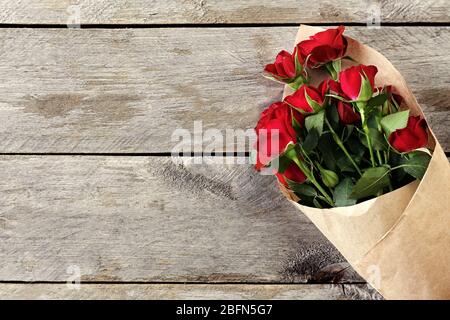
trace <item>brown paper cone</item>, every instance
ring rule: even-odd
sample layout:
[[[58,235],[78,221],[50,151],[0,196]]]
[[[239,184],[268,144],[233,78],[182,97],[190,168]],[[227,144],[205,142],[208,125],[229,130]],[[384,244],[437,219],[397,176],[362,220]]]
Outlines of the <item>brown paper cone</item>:
[[[318,228],[338,249],[358,273],[387,299],[450,299],[450,170],[449,163],[441,146],[432,132],[429,147],[434,148],[433,155],[426,173],[422,180],[413,182],[401,188],[389,193],[353,206],[329,209],[320,209],[308,207],[296,203],[298,200],[292,192],[283,187],[281,189],[288,199],[315,224]],[[402,76],[385,57],[373,49],[349,38],[349,45],[347,54],[359,63],[376,65],[379,71],[375,80],[378,86],[391,84],[404,99],[412,114],[423,116],[423,112]],[[296,44],[323,29],[301,25],[296,38]],[[285,95],[290,94],[290,88],[285,87]]]

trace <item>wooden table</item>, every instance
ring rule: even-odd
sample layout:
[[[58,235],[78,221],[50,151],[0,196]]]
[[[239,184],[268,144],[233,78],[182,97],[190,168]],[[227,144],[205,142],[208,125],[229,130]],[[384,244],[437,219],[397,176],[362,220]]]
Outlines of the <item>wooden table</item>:
[[[194,121],[202,121],[203,129],[252,129],[261,109],[281,96],[281,86],[264,79],[259,73],[281,48],[290,49],[299,23],[323,25],[348,24],[348,34],[384,53],[404,75],[422,106],[431,125],[446,150],[450,152],[450,3],[446,0],[426,1],[420,0],[380,1],[382,29],[366,28],[368,1],[294,0],[236,0],[78,1],[78,7],[68,0],[2,1],[0,12],[0,154],[0,298],[271,298],[322,299],[379,298],[348,266],[345,261],[310,222],[281,197],[272,177],[255,174],[250,165],[226,163],[222,159],[196,164],[195,157],[171,158],[173,130],[180,127],[193,131]],[[228,142],[221,151],[248,152]],[[81,23],[82,29],[67,28],[67,24]]]

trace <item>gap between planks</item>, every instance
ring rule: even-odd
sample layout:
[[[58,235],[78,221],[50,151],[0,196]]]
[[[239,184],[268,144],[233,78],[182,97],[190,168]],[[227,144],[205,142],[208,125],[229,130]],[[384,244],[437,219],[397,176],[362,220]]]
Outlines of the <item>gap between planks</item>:
[[[0,29],[0,39],[4,49],[0,51],[3,63],[0,71],[3,81],[0,91],[1,100],[0,105],[0,152],[4,154],[83,154],[87,153],[118,154],[138,153],[143,154],[170,152],[179,141],[171,141],[176,128],[185,129],[191,134],[196,122],[201,120],[204,134],[208,129],[219,130],[223,139],[216,151],[249,151],[250,146],[241,146],[235,141],[228,140],[224,134],[227,129],[246,130],[253,128],[263,107],[281,98],[282,86],[264,79],[260,73],[266,63],[271,61],[279,49],[291,47],[298,27],[281,28],[236,28],[95,30],[39,29]],[[350,27],[348,34],[374,47],[385,54],[403,74],[423,108],[428,121],[444,148],[449,150],[449,84],[445,81],[450,65],[449,56],[445,54],[450,42],[450,29],[442,27],[383,28],[372,30],[361,27]],[[207,137],[202,144],[182,143],[183,151],[205,151],[212,137]],[[419,69],[431,70],[418,78]],[[431,51],[435,46],[442,49]]]
[[[70,23],[93,24],[161,25],[168,24],[223,24],[262,23],[266,24],[291,23],[298,23],[300,19],[305,23],[337,23],[344,22],[365,24],[372,17],[386,23],[412,23],[416,22],[427,23],[433,22],[442,23],[450,22],[449,16],[450,10],[447,0],[439,0],[427,1],[419,0],[373,1],[341,0],[337,3],[332,0],[317,0],[312,3],[308,0],[248,0],[244,1],[236,0],[204,0],[200,1],[186,0],[157,0],[153,1],[141,0],[132,1],[118,0],[113,2],[102,0],[80,0],[76,2],[69,0],[44,0],[38,1],[22,0],[18,2],[7,1],[4,5],[0,14],[0,22],[14,24],[63,24]]]
[[[116,282],[285,283],[361,282],[341,256],[306,217],[296,210],[280,193],[272,176],[264,176],[256,173],[250,165],[224,164],[220,161],[198,164],[195,158],[121,157],[32,157],[1,156],[0,161],[0,192],[2,203],[0,210],[0,279],[7,282],[68,281],[68,267],[75,266],[79,268],[81,282]]]
[[[189,28],[195,29],[204,28],[255,28],[298,27],[302,22],[297,23],[221,23],[189,24],[179,23],[157,24],[109,24],[105,23],[101,24],[81,24],[76,27],[72,27],[66,24],[10,24],[0,23],[0,29],[17,28],[51,29],[154,29]],[[449,27],[450,23],[446,22],[401,22],[399,23],[393,22],[380,23],[380,27],[396,27],[400,28],[409,27]],[[367,27],[367,23],[349,22],[341,21],[343,22],[329,23],[305,23],[311,26],[330,27],[344,25],[347,27]]]
[[[71,284],[38,284],[32,283],[26,284],[0,283],[0,300],[5,299],[119,299],[187,299],[191,300],[202,299],[256,299],[261,300],[272,299],[303,300],[301,299],[313,300],[331,299],[342,300],[383,299],[380,295],[366,285],[353,284],[349,285],[338,285],[322,284],[308,285],[300,284],[290,285],[244,284],[138,284]]]
[[[106,157],[122,156],[133,157],[173,157],[172,153],[0,153],[0,156],[83,156]],[[244,153],[224,154],[225,153],[219,154],[207,155],[192,153],[175,157],[242,157],[249,158],[250,155],[248,151]],[[446,151],[445,155],[450,158],[450,151]]]
[[[282,197],[272,177],[259,175],[248,165],[213,163],[197,164],[194,158],[173,159],[166,157],[35,157],[2,156],[0,160],[1,199],[0,218],[0,279],[4,281],[68,281],[68,267],[75,266],[79,268],[81,282],[208,282],[271,283],[282,282],[286,283],[314,281],[329,282],[328,276],[339,272],[347,266],[338,264],[345,261],[308,220],[298,212]],[[356,279],[350,273],[346,279]]]

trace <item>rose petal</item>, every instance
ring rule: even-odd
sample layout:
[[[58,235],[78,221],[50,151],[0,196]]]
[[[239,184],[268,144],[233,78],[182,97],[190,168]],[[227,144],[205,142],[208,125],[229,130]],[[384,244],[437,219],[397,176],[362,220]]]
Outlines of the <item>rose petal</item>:
[[[340,120],[345,124],[351,124],[357,122],[361,119],[359,114],[353,110],[353,108],[349,104],[342,101],[339,101],[337,107],[338,112]]]
[[[339,75],[340,86],[342,90],[350,99],[355,100],[358,98],[361,87],[361,77],[358,66],[353,66],[341,72]]]
[[[288,186],[287,181],[284,179],[286,178],[290,180],[298,183],[302,183],[307,180],[305,175],[298,167],[294,162],[291,162],[283,174],[279,173],[275,173],[278,179],[283,185]]]
[[[420,116],[414,117],[409,117],[407,127],[395,131],[389,136],[388,141],[397,151],[402,152],[408,152],[416,149],[421,148],[426,146],[428,142],[428,138],[427,125],[424,119],[420,119]]]

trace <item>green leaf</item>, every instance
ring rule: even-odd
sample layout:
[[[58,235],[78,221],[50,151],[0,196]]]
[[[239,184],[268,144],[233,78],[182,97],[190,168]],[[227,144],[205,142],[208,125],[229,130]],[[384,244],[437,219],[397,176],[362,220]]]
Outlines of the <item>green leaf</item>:
[[[382,133],[377,130],[373,128],[369,128],[369,135],[371,139],[372,144],[372,148],[377,151],[380,151],[387,150],[388,146],[384,137]],[[367,140],[365,134],[361,133],[360,136],[360,140],[363,145],[368,149],[368,145]]]
[[[310,107],[312,108],[314,112],[317,112],[321,110],[322,108],[322,106],[312,99],[310,97],[305,90],[305,97]]]
[[[323,207],[317,199],[318,198],[314,198],[313,201],[313,203],[316,208],[321,208],[319,209],[323,208]]]
[[[297,153],[298,145],[295,144],[291,142],[286,146],[284,151],[280,157],[278,158],[279,160],[278,168],[273,168],[280,172],[280,173],[284,172],[287,167],[290,163],[290,161],[294,161],[298,160],[298,155]]]
[[[371,99],[373,94],[373,91],[371,83],[365,75],[361,75],[361,88],[358,96],[358,100],[361,101],[367,101]]]
[[[406,172],[415,178],[421,180],[423,177],[426,171],[428,166],[431,159],[431,157],[428,153],[417,151],[413,152],[408,155],[408,160],[404,161],[403,168],[405,172]]]
[[[345,143],[350,137],[354,129],[354,125],[346,125],[343,130],[342,137],[341,135],[341,140]]]
[[[357,200],[355,199],[351,199],[350,196],[353,187],[353,183],[351,179],[350,178],[346,178],[340,182],[336,187],[333,193],[335,206],[339,207],[350,206],[356,204]]]
[[[326,167],[334,171],[335,171],[336,167],[335,149],[336,150],[337,150],[337,146],[332,139],[330,134],[324,134],[319,138],[318,148],[321,154]]]
[[[357,159],[361,159],[366,151],[367,150],[366,148],[360,140],[357,135],[352,135],[347,141],[347,145],[349,148],[351,153],[353,153],[353,159],[358,163]]]
[[[353,165],[348,158],[343,152],[339,150],[340,151],[336,152],[336,159],[337,159],[336,163],[341,172],[348,172],[350,173],[355,172],[355,169]]]
[[[301,85],[305,83],[305,79],[300,75],[292,82],[288,83],[288,84],[294,91],[298,90],[298,89]]]
[[[323,131],[324,119],[325,111],[323,110],[316,114],[310,115],[305,118],[305,126],[308,132],[313,128],[317,130],[319,136],[321,136]]]
[[[299,183],[285,178],[285,179],[288,184],[289,188],[300,196],[309,197],[315,197],[318,195],[316,189],[313,187],[305,183]]]
[[[340,73],[342,65],[342,61],[341,59],[337,59],[333,61],[332,62],[332,66],[333,68],[336,72],[338,74]]]
[[[367,124],[369,128],[380,129],[381,132],[381,127],[379,124],[381,117],[380,117],[376,114],[375,113],[371,113],[368,118],[367,120]]]
[[[383,105],[385,101],[386,101],[388,97],[386,93],[382,93],[372,98],[367,102],[367,106],[368,108],[372,108],[374,107]]]
[[[292,125],[298,136],[300,136],[301,135],[302,127],[295,117],[294,117],[292,113],[295,112],[293,108],[291,108],[291,113]]]
[[[278,170],[276,171],[283,174],[287,168],[290,164],[292,160],[285,156],[285,155],[281,155],[277,158],[278,162],[278,168],[273,168]],[[272,161],[273,163],[273,160]]]
[[[398,112],[382,117],[381,121],[381,126],[388,136],[393,132],[396,130],[401,129],[406,127],[407,125],[409,114],[409,110]]]
[[[331,62],[324,64],[325,68],[325,69],[333,80],[337,80],[338,76],[338,74],[334,68],[333,63]]]
[[[388,154],[389,160],[389,164],[391,168],[396,167],[401,165],[405,163],[405,159],[401,154],[391,151],[393,150],[388,150],[389,156]],[[400,170],[394,170],[391,172],[392,180],[393,183],[403,180],[406,175],[406,172],[402,169]]]
[[[318,131],[314,128],[312,128],[309,132],[302,145],[301,145],[304,150],[308,153],[315,149],[316,148],[318,144],[319,136]]]
[[[338,113],[337,108],[336,106],[332,106],[328,108],[327,107],[325,117],[328,119],[332,127],[336,130],[339,128],[340,122],[339,114]]]
[[[390,181],[389,174],[391,170],[386,167],[374,167],[366,170],[361,177],[356,183],[351,192],[350,198],[358,200],[358,199],[365,198],[371,196],[377,195],[378,192],[382,190],[389,185]]]

